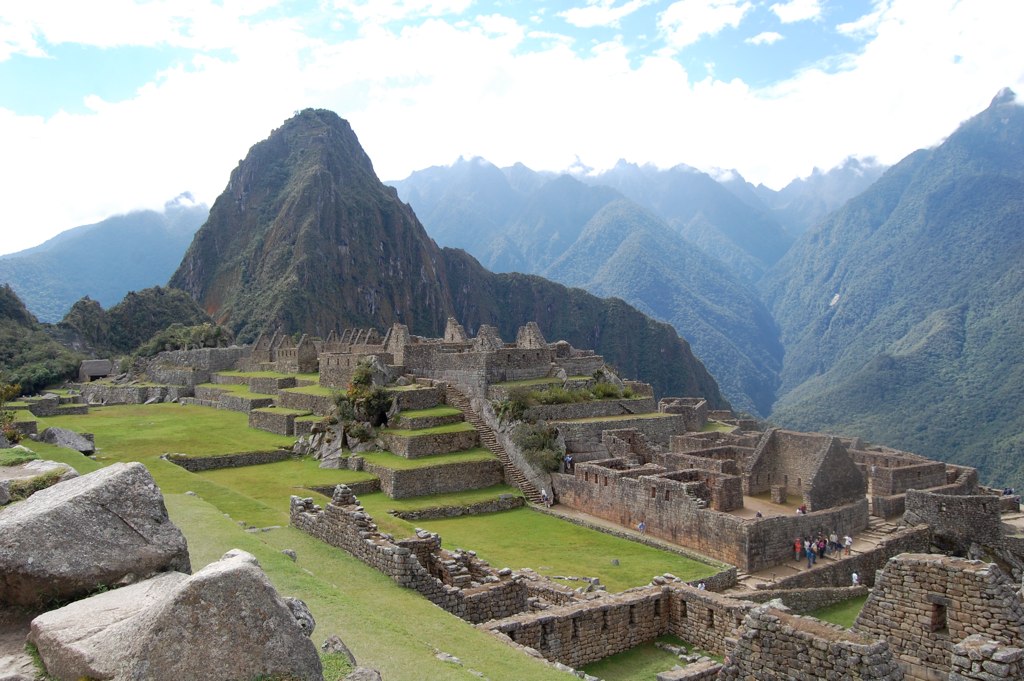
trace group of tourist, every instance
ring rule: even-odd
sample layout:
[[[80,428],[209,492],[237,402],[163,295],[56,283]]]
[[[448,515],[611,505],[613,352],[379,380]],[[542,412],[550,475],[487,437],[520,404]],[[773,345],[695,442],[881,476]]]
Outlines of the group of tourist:
[[[818,559],[822,559],[830,553],[834,555],[842,551],[846,557],[850,555],[853,542],[853,538],[846,534],[840,544],[837,532],[833,531],[827,536],[823,533],[818,534],[816,538],[809,536],[802,537],[798,536],[793,541],[794,560],[798,561],[804,558],[807,560],[808,568],[813,567]]]

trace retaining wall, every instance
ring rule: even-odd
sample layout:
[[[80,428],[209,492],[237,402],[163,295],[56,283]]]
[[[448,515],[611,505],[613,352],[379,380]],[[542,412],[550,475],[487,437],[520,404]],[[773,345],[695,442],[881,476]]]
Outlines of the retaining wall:
[[[183,454],[164,454],[163,458],[191,472],[195,472],[225,468],[242,467],[282,461],[296,456],[288,448],[270,451],[237,453],[206,457],[193,457]]]
[[[365,462],[356,470],[364,470],[379,477],[381,484],[381,488],[389,497],[396,499],[441,493],[456,492],[483,488],[502,483],[504,479],[502,466],[496,458],[472,462],[458,463],[403,470],[393,469]],[[353,459],[363,460],[359,457],[353,455],[350,459],[350,468],[353,464],[358,465]]]

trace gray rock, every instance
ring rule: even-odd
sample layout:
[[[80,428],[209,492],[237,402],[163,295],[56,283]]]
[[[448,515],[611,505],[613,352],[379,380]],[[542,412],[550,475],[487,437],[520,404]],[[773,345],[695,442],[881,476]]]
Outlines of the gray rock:
[[[166,573],[134,585],[92,596],[34,618],[28,640],[37,646],[49,674],[62,681],[85,677],[101,679],[145,679],[149,681],[180,681],[184,679],[247,679],[278,676],[313,681],[322,681],[322,668],[315,646],[296,623],[295,617],[251,556],[238,551],[190,576],[179,573]]]
[[[94,443],[82,435],[74,431],[62,428],[50,427],[43,431],[41,435],[42,441],[50,444],[80,452],[84,454],[92,454],[96,451]]]
[[[2,434],[0,434],[0,449],[7,449],[12,447],[14,445]]]
[[[326,639],[321,646],[321,650],[326,654],[341,654],[345,656],[349,663],[354,667],[358,666],[356,659],[350,650],[337,635],[332,635]]]
[[[0,602],[26,606],[78,597],[98,588],[133,582],[164,570],[190,571],[186,539],[170,521],[159,489],[144,466],[139,463],[119,463],[43,490],[0,513]]]
[[[285,603],[294,616],[296,623],[306,636],[311,637],[316,625],[315,620],[307,605],[300,599],[293,597],[283,597]]]
[[[291,549],[284,549],[280,552],[282,553],[290,558],[293,562],[297,560],[297,555],[295,551]]]
[[[60,475],[54,483],[63,481],[78,477],[78,472],[68,464],[46,460],[33,460],[14,466],[7,466],[0,468],[0,506],[10,503],[11,499],[10,487],[12,483],[20,482],[47,475],[54,471],[61,471]]]
[[[370,668],[362,667],[358,667],[344,677],[344,681],[382,681],[382,677],[379,671]]]

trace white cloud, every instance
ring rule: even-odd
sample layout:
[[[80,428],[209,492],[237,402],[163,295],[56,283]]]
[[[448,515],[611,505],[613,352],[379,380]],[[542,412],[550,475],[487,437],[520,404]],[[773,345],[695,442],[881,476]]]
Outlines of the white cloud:
[[[337,11],[359,23],[381,24],[433,17],[463,14],[471,5],[473,0],[334,0],[333,5]]]
[[[874,35],[883,19],[890,10],[891,0],[875,0],[873,11],[861,17],[854,21],[837,25],[837,31],[841,34],[851,36],[868,37]]]
[[[653,0],[629,0],[622,5],[616,6],[616,0],[587,0],[587,5],[583,7],[576,7],[557,13],[568,23],[579,28],[607,27],[618,28],[622,19],[653,2]]]
[[[187,27],[166,32],[174,39],[229,49],[230,57],[200,53],[190,62],[165,71],[122,102],[89,97],[89,113],[28,116],[13,113],[13,93],[0,93],[0,184],[5,190],[0,250],[11,251],[39,243],[58,231],[134,208],[157,207],[186,189],[208,203],[222,191],[237,160],[296,110],[310,106],[329,108],[349,119],[381,177],[396,180],[417,169],[476,155],[502,166],[520,161],[538,170],[562,170],[581,158],[584,165],[608,169],[620,158],[667,167],[683,163],[700,168],[735,168],[749,181],[779,188],[814,167],[831,168],[852,155],[875,156],[888,165],[919,147],[933,145],[981,108],[1005,85],[1024,92],[1024,44],[1017,33],[1024,20],[1024,4],[1016,0],[897,0],[878,6],[861,51],[800,73],[769,88],[753,88],[738,79],[723,81],[711,75],[695,81],[670,51],[645,56],[636,52],[631,40],[616,39],[574,51],[569,39],[529,40],[536,24],[500,16],[425,19],[408,25],[364,25],[356,38],[332,43],[308,36],[296,19],[243,15],[237,7],[190,0],[195,18]],[[36,17],[28,23],[51,36],[60,32]]]
[[[658,24],[669,46],[678,50],[695,43],[705,36],[713,36],[728,27],[738,27],[743,18],[754,6],[745,0],[679,0],[670,5],[659,17]]]
[[[770,8],[784,25],[801,21],[817,19],[821,17],[822,11],[820,0],[791,0],[787,2],[774,3]]]
[[[771,45],[781,40],[785,37],[778,32],[766,31],[746,39],[744,42],[755,45]]]

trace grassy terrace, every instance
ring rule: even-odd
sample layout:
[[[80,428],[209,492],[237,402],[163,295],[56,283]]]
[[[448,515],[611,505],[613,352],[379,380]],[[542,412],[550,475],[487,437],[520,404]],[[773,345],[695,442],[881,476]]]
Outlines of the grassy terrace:
[[[273,398],[277,396],[275,395],[251,392],[247,384],[220,384],[207,383],[198,385],[196,387],[209,388],[229,393],[240,397],[261,398]]]
[[[850,599],[846,601],[812,612],[811,615],[819,619],[848,628],[852,627],[854,622],[867,600],[867,596],[863,596]]]
[[[556,422],[563,423],[586,423],[607,422],[622,421],[640,419],[655,419],[672,417],[678,415],[656,412],[641,414],[629,414],[599,417],[591,417],[576,419],[560,419]]]
[[[564,381],[556,377],[541,377],[543,378],[528,379],[489,384],[493,387],[507,389],[523,387],[532,387],[550,385],[556,384],[561,385]],[[592,380],[592,376],[572,376],[567,378],[568,381],[579,381]]]
[[[310,414],[309,410],[302,410],[290,409],[279,407],[264,407],[250,410],[256,412],[262,412],[278,414],[294,414],[297,416],[305,416]],[[316,420],[323,418],[314,415]]]
[[[474,430],[472,424],[465,422],[459,422],[435,427],[411,430],[386,428],[379,432],[383,435],[392,435],[400,437],[415,437],[448,433],[465,432]]]
[[[365,452],[358,455],[370,463],[394,470],[407,470],[445,465],[455,463],[466,463],[496,458],[491,452],[483,448],[474,448],[468,450],[419,458],[409,459],[397,456],[389,452]]]
[[[701,432],[719,432],[730,433],[736,430],[736,426],[729,425],[718,421],[711,420],[707,422],[701,430]]]
[[[225,376],[231,376],[245,378],[288,378],[298,376],[295,374],[291,374],[273,371],[218,371],[217,374]],[[311,375],[318,378],[318,374]],[[300,375],[303,376],[310,376],[308,375]]]
[[[143,461],[162,489],[170,515],[188,539],[194,571],[236,547],[253,553],[281,594],[302,597],[318,620],[314,642],[338,633],[361,663],[380,669],[386,679],[473,680],[472,669],[494,681],[527,679],[543,681],[572,678],[504,645],[349,556],[288,526],[288,498],[290,494],[311,495],[304,488],[366,479],[366,473],[319,469],[316,461],[298,460],[194,474],[157,457],[173,450],[197,456],[272,449],[293,439],[247,428],[246,415],[235,412],[174,404],[96,407],[87,415],[40,418],[40,428],[55,425],[95,434],[99,451],[95,459],[39,443],[28,443],[39,455],[67,462],[83,473],[117,461]],[[516,491],[501,485],[484,490],[393,501],[380,493],[360,496],[360,500],[384,531],[400,536],[410,533],[414,524],[440,533],[446,546],[472,549],[495,566],[528,567],[549,575],[598,576],[611,591],[647,583],[653,575],[669,572],[690,580],[708,575],[715,569],[678,556],[577,526],[529,509],[488,515],[411,523],[387,515],[387,510],[471,503]],[[397,468],[493,458],[485,449],[408,461],[383,452],[366,455]],[[460,657],[463,667],[443,662],[435,657],[438,650]],[[280,552],[292,548],[299,556],[295,564]],[[247,533],[244,527],[279,528],[264,532]]]
[[[654,681],[658,673],[667,671],[680,662],[674,655],[655,646],[655,642],[651,642],[583,667],[584,671],[605,681]],[[682,647],[691,652],[699,652],[676,637],[668,635],[657,638],[657,642],[663,642]]]
[[[461,414],[460,410],[456,408],[448,406],[437,406],[432,408],[420,410],[404,411],[399,412],[399,420],[405,419],[436,417],[452,416]]]
[[[318,385],[310,385],[308,386],[302,386],[282,389],[282,392],[286,392],[328,397],[332,397],[344,391],[334,388],[330,388]]]

